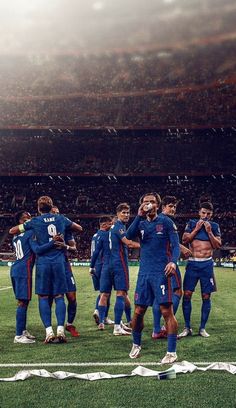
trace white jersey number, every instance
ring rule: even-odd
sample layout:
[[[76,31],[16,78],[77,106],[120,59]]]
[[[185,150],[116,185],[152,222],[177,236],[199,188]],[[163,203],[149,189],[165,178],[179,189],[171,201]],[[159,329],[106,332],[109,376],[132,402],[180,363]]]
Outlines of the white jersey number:
[[[22,247],[22,244],[20,240],[16,240],[18,241],[14,242],[15,251],[17,260],[21,259],[25,256],[24,255]]]
[[[50,224],[49,226],[48,224],[47,230],[48,228],[48,233],[51,238],[49,238],[49,241],[51,241],[56,234],[57,236],[57,232],[56,227],[54,224]]]

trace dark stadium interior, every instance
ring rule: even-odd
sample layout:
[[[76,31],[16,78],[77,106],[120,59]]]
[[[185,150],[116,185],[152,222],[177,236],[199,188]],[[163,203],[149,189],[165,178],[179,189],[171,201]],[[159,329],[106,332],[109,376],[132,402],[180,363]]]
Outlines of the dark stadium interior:
[[[85,231],[78,239],[79,259],[89,258],[89,246],[91,237],[98,225],[98,216],[105,213],[114,214],[116,205],[124,200],[130,202],[133,217],[137,209],[138,198],[145,191],[155,190],[162,194],[176,195],[179,200],[177,219],[181,236],[187,217],[196,215],[199,196],[209,195],[215,207],[215,217],[221,225],[224,248],[235,248],[236,210],[235,206],[236,152],[236,85],[236,5],[234,0],[151,0],[147,3],[140,0],[97,1],[93,0],[60,0],[60,7],[45,0],[30,2],[23,0],[18,8],[16,0],[14,10],[6,1],[0,14],[0,173],[2,187],[0,194],[0,252],[12,252],[7,230],[13,222],[13,213],[25,207],[35,215],[37,198],[42,194],[52,195],[61,212],[81,221]]]

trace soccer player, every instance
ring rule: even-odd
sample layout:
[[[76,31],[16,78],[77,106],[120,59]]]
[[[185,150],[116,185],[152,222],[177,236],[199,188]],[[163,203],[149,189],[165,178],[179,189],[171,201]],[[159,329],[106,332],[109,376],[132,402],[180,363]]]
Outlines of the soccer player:
[[[77,312],[76,285],[75,280],[73,274],[68,256],[69,253],[76,253],[77,251],[75,240],[72,231],[68,229],[66,229],[64,237],[65,245],[64,255],[65,257],[65,271],[66,275],[67,287],[66,297],[68,302],[67,309],[67,322],[65,327],[68,332],[74,337],[79,337],[79,332],[73,324]],[[58,208],[59,207],[53,206],[50,213],[57,214],[61,213]]]
[[[178,258],[180,253],[179,246],[179,239],[176,226],[170,218],[164,215],[161,217],[157,215],[157,211],[161,203],[161,199],[158,193],[150,192],[141,197],[138,214],[128,229],[127,234],[127,238],[133,238],[139,234],[141,247],[140,260],[140,264],[135,293],[135,309],[132,322],[133,344],[131,351],[129,355],[131,359],[139,357],[141,349],[141,338],[144,325],[144,316],[148,306],[152,306],[155,299],[159,302],[161,312],[164,318],[167,330],[168,349],[165,357],[161,360],[162,364],[170,364],[177,360],[176,348],[177,332],[177,322],[173,312],[171,281],[171,276],[175,273]]]
[[[53,246],[45,254],[39,255],[36,260],[36,277],[35,292],[39,297],[39,310],[42,321],[46,330],[45,344],[57,342],[65,343],[66,339],[64,331],[64,325],[66,310],[64,299],[64,295],[67,291],[67,287],[64,263],[64,255],[63,251],[56,249],[52,241],[65,233],[66,228],[81,231],[82,227],[60,214],[51,214],[53,203],[51,198],[47,196],[43,196],[38,199],[38,211],[41,215],[26,222],[10,229],[10,234],[18,234],[32,229],[36,238],[38,245],[50,244]],[[57,330],[57,337],[56,339],[52,328],[51,315],[51,309],[49,300],[50,296],[54,298],[56,306]]]
[[[16,299],[18,301],[16,313],[16,335],[14,339],[14,343],[28,344],[35,342],[35,337],[30,334],[26,329],[27,313],[28,306],[32,295],[32,272],[35,260],[35,254],[41,254],[49,249],[52,245],[56,244],[55,240],[52,243],[39,246],[33,238],[33,231],[29,230],[13,237],[13,244],[16,256],[16,260],[11,267],[10,273],[12,284]],[[31,219],[31,215],[26,211],[22,210],[16,214],[15,218],[16,224],[21,224]]]
[[[126,223],[128,223],[130,216],[130,206],[126,203],[122,203],[117,206],[116,210],[117,220],[111,228],[109,232],[109,236],[111,255],[111,266],[114,282],[114,288],[116,291],[116,299],[114,309],[115,321],[113,335],[118,336],[127,335],[131,334],[131,330],[121,322],[123,312],[125,311],[128,323],[131,319],[131,309],[130,302],[128,298],[129,282],[128,253],[128,248],[140,248],[140,244],[131,240],[126,238]]]
[[[173,310],[174,314],[176,314],[182,294],[182,280],[180,271],[177,265],[176,270],[174,274],[171,278],[171,281],[173,293],[172,297],[173,305]],[[167,337],[167,332],[165,326],[161,327],[160,323],[161,317],[161,313],[159,305],[156,299],[153,304],[153,312],[154,326],[152,336],[154,340],[165,338]],[[162,211],[159,217],[162,217],[162,215],[167,216],[171,218],[175,217],[178,201],[175,196],[164,196],[161,203]],[[180,244],[180,251],[182,255],[185,259],[191,256],[191,251],[186,247]]]
[[[32,272],[35,258],[32,250],[31,243],[33,232],[28,230],[27,232],[13,237],[13,244],[16,256],[16,260],[11,267],[10,273],[13,289],[17,300],[16,319],[16,335],[14,339],[14,343],[19,343],[24,344],[35,343],[35,337],[30,334],[26,329],[27,313],[28,306],[32,295]],[[16,224],[22,224],[27,220],[32,219],[29,213],[25,211],[18,212],[15,217]]]
[[[208,320],[211,308],[211,293],[216,291],[216,285],[214,276],[212,255],[214,249],[220,248],[221,244],[221,236],[219,226],[217,223],[211,221],[213,213],[213,206],[211,202],[200,202],[199,219],[192,219],[188,221],[183,236],[183,244],[190,244],[192,255],[189,259],[186,268],[183,285],[184,293],[182,305],[185,323],[185,327],[183,331],[179,336],[180,338],[192,335],[191,322],[190,320],[192,307],[191,302],[192,295],[199,280],[200,280],[202,298],[201,319],[199,330],[199,335],[205,338],[211,336],[206,332],[205,327]]]
[[[108,232],[111,227],[112,223],[112,218],[108,216],[104,216],[99,219],[99,230],[93,235],[91,243],[91,254],[90,273],[92,277],[94,289],[96,291],[100,291],[100,282],[102,269],[103,267],[103,276],[107,268],[106,264],[107,262],[109,266],[110,259],[109,236]],[[110,293],[107,297],[106,294],[107,292],[103,292],[103,298],[100,303],[101,293],[97,296],[95,308],[93,315],[94,319],[100,330],[104,330],[104,324],[114,324],[113,320],[109,319],[108,315],[110,304]],[[100,306],[100,316],[99,313],[99,304]]]

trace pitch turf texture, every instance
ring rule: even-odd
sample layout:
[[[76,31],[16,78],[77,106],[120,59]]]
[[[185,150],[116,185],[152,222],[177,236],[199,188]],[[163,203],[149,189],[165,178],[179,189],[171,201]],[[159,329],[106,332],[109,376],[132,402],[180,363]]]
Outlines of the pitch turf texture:
[[[23,408],[44,407],[82,407],[91,408],[95,407],[114,408],[133,407],[137,408],[157,406],[164,407],[236,407],[236,376],[225,372],[216,372],[208,371],[189,374],[179,374],[175,380],[160,381],[153,377],[149,378],[135,377],[120,379],[105,380],[94,382],[72,379],[63,381],[33,377],[23,382],[11,383],[0,383],[0,408],[14,407]],[[82,335],[78,338],[73,338],[68,334],[68,343],[57,345],[43,345],[45,333],[39,317],[36,297],[34,296],[28,311],[28,330],[37,336],[37,344],[27,345],[13,344],[15,325],[15,309],[16,303],[11,289],[0,290],[0,314],[1,318],[0,355],[0,364],[19,363],[38,363],[38,368],[42,367],[39,363],[58,363],[58,367],[43,367],[51,372],[60,370],[81,373],[104,371],[112,374],[131,373],[133,366],[62,367],[59,363],[94,363],[98,362],[121,363],[129,363],[133,361],[128,356],[132,342],[130,337],[116,337],[112,335],[112,327],[106,326],[105,332],[99,332],[92,317],[96,295],[92,286],[87,267],[73,268],[77,284],[78,310],[75,324]],[[178,341],[178,353],[179,361],[184,360],[191,362],[236,362],[236,273],[231,269],[215,268],[218,292],[212,296],[212,310],[207,328],[212,337],[205,339],[197,336],[201,305],[199,289],[194,293],[192,319],[194,336]],[[135,361],[145,366],[146,362],[159,362],[166,352],[166,340],[155,341],[151,340],[152,324],[152,314],[150,309],[146,314],[142,350],[142,357]],[[0,267],[0,289],[10,286],[9,272],[8,268]],[[0,377],[9,377],[24,368],[17,367],[0,367]],[[137,273],[137,268],[131,267],[131,288],[130,295],[132,300]],[[180,331],[183,327],[182,310],[180,306],[177,315]],[[114,294],[109,315],[113,317]],[[155,371],[165,367],[151,366]]]

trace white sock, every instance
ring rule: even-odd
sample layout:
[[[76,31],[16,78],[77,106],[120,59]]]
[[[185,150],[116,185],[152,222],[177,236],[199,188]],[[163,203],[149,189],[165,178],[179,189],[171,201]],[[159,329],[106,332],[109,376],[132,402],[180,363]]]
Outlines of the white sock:
[[[46,336],[47,336],[54,333],[53,332],[52,326],[50,326],[46,328]]]

